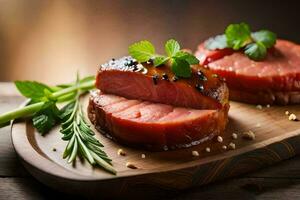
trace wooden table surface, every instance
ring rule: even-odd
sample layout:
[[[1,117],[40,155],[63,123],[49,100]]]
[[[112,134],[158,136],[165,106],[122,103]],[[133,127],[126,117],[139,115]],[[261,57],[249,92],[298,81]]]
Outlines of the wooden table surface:
[[[239,177],[207,185],[202,187],[194,188],[168,195],[166,198],[171,199],[176,199],[180,200],[187,199],[241,199],[300,199],[300,155],[289,160],[283,162],[271,167]],[[71,196],[59,193],[45,186],[34,179],[24,168],[19,161],[11,143],[10,132],[10,127],[5,127],[0,129],[0,199],[52,199],[59,196],[67,199]],[[19,96],[12,83],[0,83],[0,114],[16,107],[25,99]]]

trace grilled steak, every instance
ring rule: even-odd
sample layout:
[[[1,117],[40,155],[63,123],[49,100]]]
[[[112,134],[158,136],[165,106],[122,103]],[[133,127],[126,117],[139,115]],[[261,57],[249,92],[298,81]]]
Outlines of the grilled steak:
[[[89,118],[98,130],[103,131],[114,139],[122,143],[129,145],[145,147],[151,150],[160,150],[170,148],[175,148],[186,147],[198,144],[206,140],[210,139],[215,135],[222,134],[226,125],[229,106],[227,104],[219,110],[198,110],[190,108],[176,107],[169,105],[137,100],[131,100],[118,96],[110,94],[104,94],[98,90],[91,93],[88,110]]]
[[[285,105],[285,104],[300,103],[300,46],[291,42],[283,40],[277,40],[275,47],[269,51],[266,58],[262,61],[258,62],[251,60],[246,56],[240,52],[226,52],[226,50],[207,51],[202,43],[199,47],[196,56],[200,59],[202,64],[204,64],[215,73],[225,78],[230,91],[230,99],[250,103],[273,104],[273,103]]]
[[[105,93],[113,94],[131,99],[136,99],[184,107],[199,109],[222,109],[228,102],[228,90],[225,83],[218,78],[213,76],[211,72],[201,67],[197,66],[193,69],[192,77],[188,79],[178,78],[174,76],[169,67],[165,66],[155,67],[150,63],[137,64],[131,57],[124,57],[118,60],[113,60],[101,66],[97,75],[96,87]]]

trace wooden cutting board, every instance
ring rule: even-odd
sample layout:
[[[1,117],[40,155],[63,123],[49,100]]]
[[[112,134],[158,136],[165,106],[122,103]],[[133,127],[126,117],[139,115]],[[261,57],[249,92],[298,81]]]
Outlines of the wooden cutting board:
[[[300,152],[300,121],[289,121],[284,111],[288,111],[300,116],[300,106],[286,106],[282,107],[276,106],[258,108],[254,105],[249,105],[235,102],[231,102],[228,127],[223,137],[224,141],[220,143],[216,139],[190,148],[163,152],[148,152],[127,147],[116,143],[98,133],[97,138],[105,145],[104,149],[113,160],[113,164],[118,174],[112,175],[98,168],[92,168],[88,163],[78,160],[72,165],[68,163],[61,157],[67,142],[62,141],[58,126],[45,136],[39,135],[28,121],[15,122],[12,126],[12,140],[16,151],[30,173],[40,181],[54,188],[67,192],[87,193],[92,196],[96,193],[111,196],[120,196],[124,194],[137,195],[141,187],[145,193],[145,186],[153,193],[153,191],[178,190],[209,183],[218,180],[248,172],[292,157]],[[256,136],[255,140],[246,140],[242,138],[242,133],[249,130],[254,132]],[[231,142],[235,143],[236,150],[222,150],[223,144],[227,146]],[[126,167],[126,162],[132,162],[139,169],[131,169]],[[126,152],[126,156],[118,156],[117,151],[121,148]],[[192,156],[192,151],[199,151],[199,157]],[[88,96],[83,98],[85,107],[88,102]],[[232,139],[232,133],[237,133],[238,139]],[[211,152],[204,151],[208,146]],[[144,153],[146,158],[141,158]]]

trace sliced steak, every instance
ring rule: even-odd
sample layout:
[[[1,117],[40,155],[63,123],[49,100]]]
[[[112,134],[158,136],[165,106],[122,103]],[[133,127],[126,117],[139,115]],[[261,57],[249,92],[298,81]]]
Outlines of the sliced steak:
[[[165,104],[153,103],[147,101],[135,100],[130,100],[119,96],[108,94],[104,94],[98,90],[91,93],[88,109],[88,114],[91,121],[100,132],[104,132],[119,142],[134,146],[145,147],[150,150],[165,150],[169,148],[175,148],[186,147],[198,144],[212,138],[213,136],[222,134],[228,121],[228,104],[224,105],[221,110],[198,110],[189,108],[177,107]]]
[[[144,100],[159,103],[167,104],[176,106],[193,108],[198,109],[222,109],[222,107],[228,103],[228,90],[226,84],[218,78],[213,76],[211,72],[201,67],[197,66],[193,69],[192,77],[187,79],[180,78],[180,80],[174,76],[169,67],[165,66],[155,67],[150,63],[137,64],[131,57],[124,57],[118,60],[113,60],[101,66],[97,74],[96,87],[105,93],[112,94],[132,99]]]
[[[300,103],[299,99],[300,93],[300,46],[291,42],[283,40],[277,40],[275,47],[268,52],[267,56],[264,60],[259,62],[251,60],[241,52],[236,52],[229,54],[222,53],[222,51],[209,51],[204,48],[203,44],[200,45],[196,55],[207,67],[215,73],[225,78],[230,91],[230,99],[251,103],[252,102],[265,104],[263,103],[268,102],[269,105],[273,103],[280,104]],[[209,57],[218,57],[218,59],[209,59]]]

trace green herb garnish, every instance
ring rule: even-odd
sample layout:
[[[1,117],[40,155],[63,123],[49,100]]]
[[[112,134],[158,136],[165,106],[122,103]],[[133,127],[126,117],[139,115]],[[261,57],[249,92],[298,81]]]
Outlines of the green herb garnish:
[[[251,34],[252,37],[254,41],[259,42],[261,42],[266,48],[270,48],[275,45],[276,41],[276,34],[270,31],[266,30],[262,30],[255,32]]]
[[[19,91],[23,96],[31,99],[31,101],[43,101],[47,100],[47,94],[51,92],[51,88],[46,85],[45,84],[34,81],[15,81],[15,85]]]
[[[56,125],[60,123],[61,125],[61,132],[63,135],[62,139],[68,141],[66,148],[63,155],[63,158],[68,158],[68,162],[73,162],[77,156],[83,157],[92,165],[97,165],[111,173],[116,174],[115,170],[111,165],[111,161],[102,149],[103,145],[94,137],[94,133],[87,123],[82,111],[80,100],[80,97],[94,87],[95,81],[95,77],[88,77],[81,79],[77,78],[77,82],[52,87],[35,81],[16,81],[15,84],[20,93],[24,96],[30,99],[29,104],[23,107],[0,115],[0,126],[6,124],[11,120],[23,117],[32,117],[33,126],[43,135]],[[67,104],[61,109],[57,108],[57,104],[63,102]]]
[[[60,114],[60,112],[56,105],[57,104],[53,101],[47,101],[40,110],[41,111],[36,112],[32,118],[33,126],[37,129],[39,133],[43,135],[51,130],[60,120],[59,116]]]
[[[249,25],[245,23],[241,23],[239,24],[231,24],[225,29],[225,34],[221,35],[208,39],[205,43],[205,47],[210,50],[229,48],[231,48],[234,50],[243,50],[246,55],[251,59],[257,61],[262,60],[266,57],[267,53],[267,49],[273,47],[276,42],[276,34],[268,30],[262,30],[255,32],[251,33]]]
[[[205,45],[206,49],[213,50],[217,49],[221,49],[228,48],[226,36],[224,34],[222,35],[218,35],[214,37],[212,37],[205,41]]]
[[[258,60],[257,61],[264,59],[267,53],[267,49],[264,44],[260,42],[255,42],[257,43],[251,43],[246,46],[245,49],[244,53],[250,58],[254,60]]]
[[[83,113],[82,108],[80,102],[80,97],[83,93],[78,88],[75,99],[71,100],[66,106],[61,109],[60,118],[62,119],[61,128],[60,132],[64,135],[61,139],[68,141],[68,143],[63,155],[63,158],[68,158],[69,163],[73,162],[78,154],[82,155],[91,165],[97,164],[102,167],[106,170],[114,174],[117,173],[111,165],[111,159],[107,155],[102,149],[103,145],[94,137],[95,133],[93,131],[87,123]],[[76,83],[79,85],[79,81]]]
[[[246,45],[251,42],[251,33],[249,25],[244,23],[239,23],[241,24],[232,24],[227,27],[225,31],[226,41],[227,39],[227,45],[235,50],[238,50]]]
[[[192,72],[190,65],[197,64],[199,63],[199,60],[193,55],[187,52],[180,50],[180,46],[178,42],[173,39],[166,41],[165,48],[166,55],[162,55],[156,54],[154,46],[150,42],[145,40],[132,44],[129,48],[129,54],[139,62],[146,62],[152,60],[155,67],[165,64],[170,64],[172,72],[178,77],[186,78],[190,77]]]

